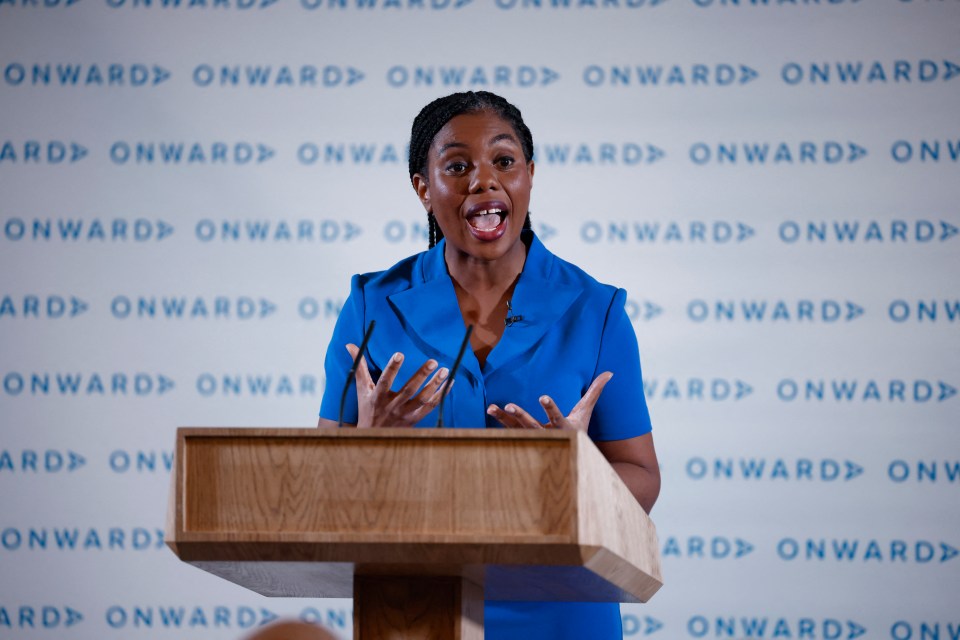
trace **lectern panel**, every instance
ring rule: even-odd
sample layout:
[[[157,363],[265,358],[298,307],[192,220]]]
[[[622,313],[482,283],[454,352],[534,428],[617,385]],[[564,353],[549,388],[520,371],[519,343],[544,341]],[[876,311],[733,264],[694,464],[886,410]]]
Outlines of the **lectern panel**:
[[[351,597],[357,576],[380,578],[391,576],[457,577],[484,590],[488,600],[647,601],[661,585],[655,527],[586,434],[568,431],[388,429],[179,429],[166,542],[181,559],[268,596]],[[471,617],[461,612],[456,618],[462,622]]]
[[[339,440],[334,448],[328,439],[297,437],[248,439],[205,437],[190,442],[186,449],[186,476],[192,480],[187,489],[184,532],[241,532],[328,533],[469,536],[574,536],[577,530],[569,461],[569,441],[445,439],[425,448],[419,439],[389,437]],[[495,483],[484,482],[482,478],[497,478]]]

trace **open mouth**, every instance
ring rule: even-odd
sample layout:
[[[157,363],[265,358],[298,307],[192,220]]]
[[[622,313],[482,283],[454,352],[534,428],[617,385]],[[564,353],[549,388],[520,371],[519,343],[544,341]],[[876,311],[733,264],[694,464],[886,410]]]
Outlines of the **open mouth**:
[[[470,232],[475,239],[485,242],[491,242],[497,240],[504,235],[508,224],[509,210],[505,202],[495,200],[476,203],[467,210],[465,218]]]
[[[498,208],[491,207],[468,215],[467,220],[471,227],[482,232],[490,232],[494,231],[501,225],[507,214],[505,210]]]

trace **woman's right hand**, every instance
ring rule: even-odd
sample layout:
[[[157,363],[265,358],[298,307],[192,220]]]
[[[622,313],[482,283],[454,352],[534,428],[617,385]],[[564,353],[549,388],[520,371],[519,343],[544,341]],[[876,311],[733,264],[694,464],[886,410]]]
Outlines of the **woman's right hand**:
[[[412,427],[434,409],[440,401],[443,382],[447,379],[449,372],[445,367],[437,370],[438,362],[432,359],[426,361],[396,393],[391,388],[404,358],[403,354],[398,352],[393,355],[376,383],[372,379],[365,361],[362,356],[355,375],[358,401],[358,428],[387,427]],[[359,350],[353,343],[345,345],[352,358],[356,358]]]

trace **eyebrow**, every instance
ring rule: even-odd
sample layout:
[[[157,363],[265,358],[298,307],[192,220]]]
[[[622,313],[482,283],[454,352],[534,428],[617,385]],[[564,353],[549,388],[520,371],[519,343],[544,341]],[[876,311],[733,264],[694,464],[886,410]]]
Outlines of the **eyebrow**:
[[[502,133],[495,136],[490,140],[490,144],[494,144],[502,140],[509,140],[519,144],[519,142],[514,135],[507,133]],[[466,144],[459,142],[452,142],[442,146],[438,151],[438,155],[442,155],[447,150],[451,148],[466,148]]]

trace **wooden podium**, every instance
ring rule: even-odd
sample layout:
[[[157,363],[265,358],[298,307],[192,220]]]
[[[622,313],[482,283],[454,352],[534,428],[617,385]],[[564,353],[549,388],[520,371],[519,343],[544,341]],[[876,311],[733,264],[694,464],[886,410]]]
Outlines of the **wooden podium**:
[[[368,640],[387,638],[483,638],[483,600],[646,602],[662,585],[655,526],[587,436],[573,431],[484,429],[302,429],[180,428],[178,434],[165,541],[181,560],[267,596],[354,597],[354,637]]]

